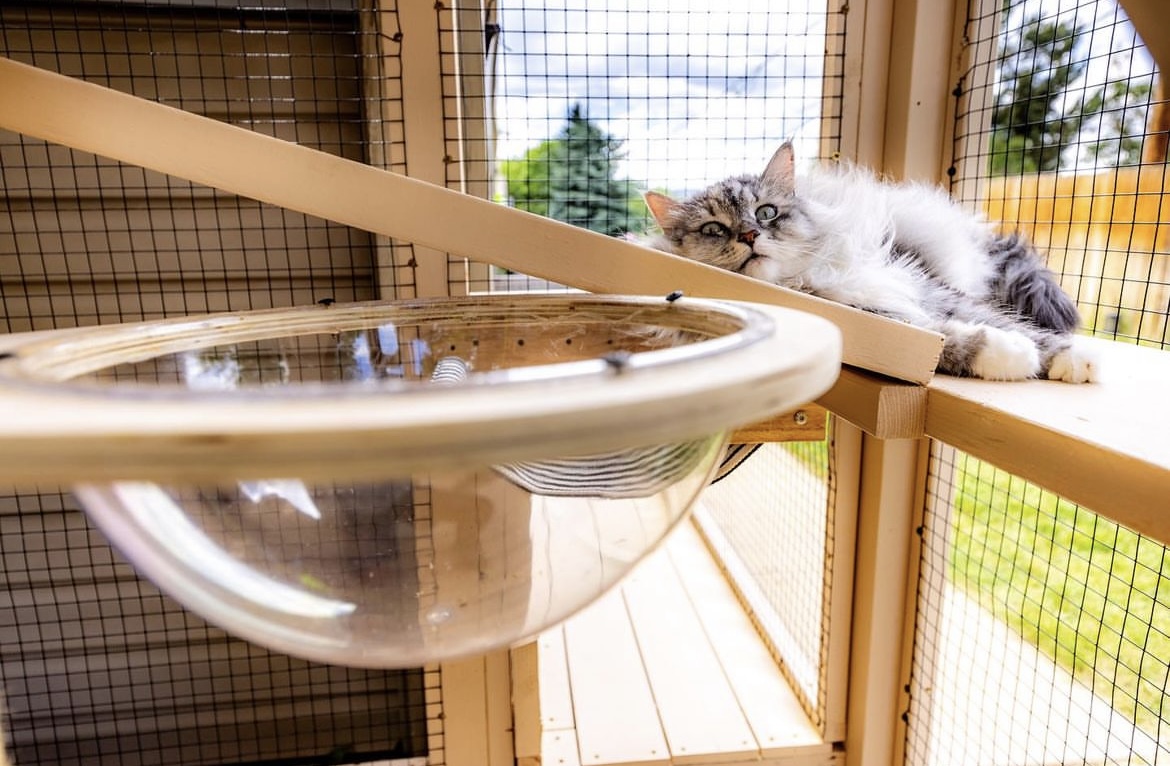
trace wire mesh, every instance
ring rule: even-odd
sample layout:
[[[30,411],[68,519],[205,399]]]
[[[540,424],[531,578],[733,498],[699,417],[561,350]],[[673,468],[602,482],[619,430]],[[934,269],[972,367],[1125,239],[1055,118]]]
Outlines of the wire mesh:
[[[932,446],[923,541],[906,753],[909,764],[1036,764],[1045,763],[1170,764],[1170,687],[1166,676],[1170,647],[1170,556],[1165,545],[1135,533],[1021,479],[942,444]]]
[[[845,9],[829,10],[821,1],[765,5],[747,2],[717,2],[600,4],[569,0],[526,2],[511,1],[490,3],[483,34],[471,47],[482,54],[468,61],[463,17],[451,7],[439,11],[448,157],[461,159],[449,168],[448,183],[459,183],[498,202],[613,236],[645,231],[652,224],[640,194],[648,188],[684,196],[735,173],[759,173],[782,141],[793,137],[804,160],[832,153],[839,148]],[[464,269],[460,259],[451,269],[452,290],[523,291],[550,289],[547,282],[487,269]]]
[[[3,328],[10,332],[213,311],[310,304],[320,299],[356,300],[411,292],[409,268],[376,268],[378,262],[409,263],[409,253],[382,255],[386,247],[367,233],[5,131],[0,134],[0,160],[4,168],[0,217],[0,280]],[[11,58],[349,158],[403,171],[401,112],[394,89],[379,85],[394,74],[395,56],[368,17],[341,3],[309,3],[300,9],[268,7],[238,8],[216,3],[64,2],[56,3],[5,3],[0,12],[0,53]]]
[[[958,84],[958,117],[952,173],[954,194],[1008,227],[1026,233],[1041,248],[1066,291],[1078,300],[1085,328],[1095,335],[1166,348],[1170,271],[1164,220],[1167,113],[1163,86],[1156,76],[1154,62],[1121,9],[1113,0],[1050,3],[1016,0],[1004,3],[984,2],[970,14],[966,32],[971,59]]]
[[[255,763],[354,762],[383,759],[443,762],[439,670],[372,671],[315,664],[275,654],[230,637],[186,612],[142,579],[91,529],[67,492],[49,488],[0,494],[0,669],[10,747],[17,763]],[[48,329],[220,311],[415,295],[414,250],[408,245],[67,148],[0,130],[0,333]],[[0,3],[0,55],[379,167],[405,172],[400,39],[395,5],[321,0],[247,3],[99,0]]]
[[[705,533],[723,563],[815,726],[822,726],[825,721],[827,632],[825,627],[832,572],[834,503],[829,441],[764,444],[735,471],[705,491],[698,515]]]

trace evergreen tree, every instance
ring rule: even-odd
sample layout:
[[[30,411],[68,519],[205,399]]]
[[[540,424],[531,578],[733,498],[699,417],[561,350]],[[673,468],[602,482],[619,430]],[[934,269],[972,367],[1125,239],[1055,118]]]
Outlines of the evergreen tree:
[[[503,161],[501,169],[506,181],[510,203],[515,207],[609,235],[644,229],[647,215],[638,185],[631,181],[616,178],[617,165],[622,158],[621,151],[622,141],[611,136],[582,114],[580,107],[575,104],[571,109],[566,123],[556,136],[531,149],[521,158]]]

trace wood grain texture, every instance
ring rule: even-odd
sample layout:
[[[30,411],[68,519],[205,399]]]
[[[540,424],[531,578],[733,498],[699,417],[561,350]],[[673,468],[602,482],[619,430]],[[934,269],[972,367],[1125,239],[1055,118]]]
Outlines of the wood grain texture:
[[[927,392],[925,388],[856,370],[845,368],[832,388],[817,400],[819,404],[840,417],[852,423],[871,435],[885,439],[916,438],[922,436],[926,417]]]
[[[254,199],[453,254],[468,257],[593,292],[662,295],[678,289],[690,295],[739,299],[797,308],[828,318],[843,330],[845,363],[921,384],[931,379],[942,347],[942,336],[897,322],[497,204],[91,84],[5,59],[0,61],[0,127],[145,167]],[[434,226],[436,214],[459,225]]]
[[[795,410],[778,414],[767,419],[738,428],[731,434],[730,443],[817,441],[824,439],[827,419],[827,412],[822,406],[808,405]]]

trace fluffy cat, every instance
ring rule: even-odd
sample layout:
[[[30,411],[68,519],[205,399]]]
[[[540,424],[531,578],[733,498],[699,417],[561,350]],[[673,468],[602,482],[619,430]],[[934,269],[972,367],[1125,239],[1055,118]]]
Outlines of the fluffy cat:
[[[1096,378],[1095,360],[1072,341],[1079,319],[1075,303],[1063,292],[1035,249],[1020,236],[1000,234],[987,222],[961,208],[939,189],[922,185],[882,181],[864,169],[844,164],[822,166],[796,179],[792,144],[782,144],[761,175],[731,177],[681,202],[651,191],[645,200],[663,232],[648,243],[659,249],[939,332],[946,338],[938,372],[996,380],[1015,380],[1039,377],[1083,383]]]

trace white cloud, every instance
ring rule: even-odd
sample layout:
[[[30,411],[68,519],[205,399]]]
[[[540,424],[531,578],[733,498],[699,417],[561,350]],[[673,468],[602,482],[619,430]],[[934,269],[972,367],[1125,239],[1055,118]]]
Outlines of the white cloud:
[[[757,172],[782,140],[799,133],[815,137],[819,121],[825,21],[823,1],[789,2],[781,12],[752,0],[642,0],[613,7],[591,2],[587,13],[581,0],[549,0],[543,8],[501,9],[498,17],[502,30],[496,110],[500,157],[514,156],[558,132],[571,105],[577,103],[608,132],[625,141],[626,177],[675,190],[694,189],[735,172]],[[807,144],[815,152],[815,139]]]

